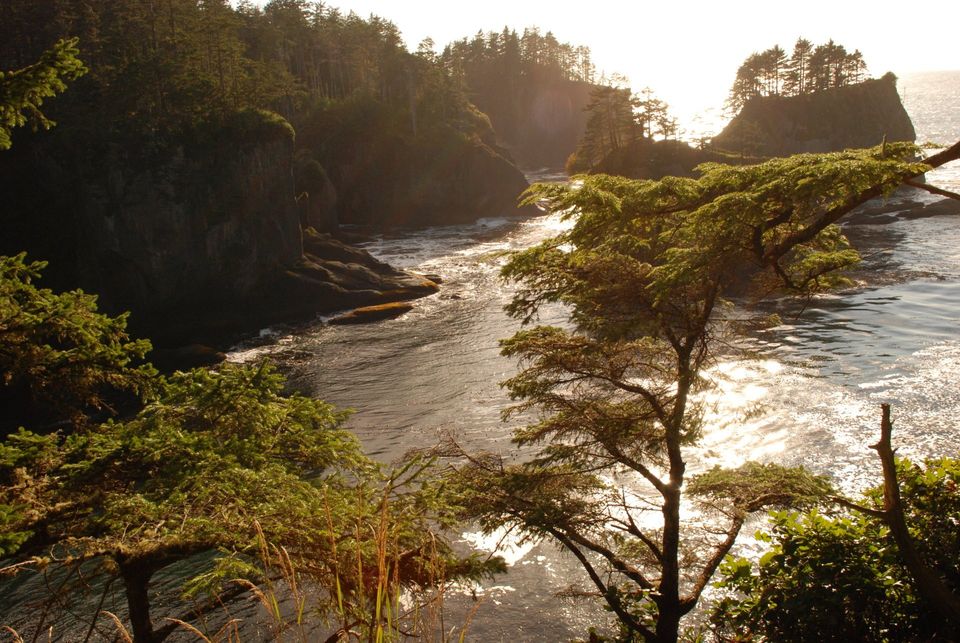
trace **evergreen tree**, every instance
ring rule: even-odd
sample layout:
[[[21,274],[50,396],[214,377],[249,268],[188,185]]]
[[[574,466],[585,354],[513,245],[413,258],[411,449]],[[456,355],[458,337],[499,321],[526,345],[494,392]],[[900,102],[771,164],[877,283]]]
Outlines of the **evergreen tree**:
[[[795,43],[791,56],[787,59],[785,51],[777,45],[761,53],[752,53],[739,67],[726,105],[734,112],[738,112],[751,99],[760,96],[775,96],[779,95],[794,96],[862,82],[866,77],[866,66],[859,50],[849,55],[843,46],[832,41],[815,47],[807,39],[799,38]]]
[[[36,422],[55,425],[67,420],[75,428],[85,425],[91,415],[109,409],[118,392],[141,394],[151,390],[154,371],[150,366],[136,366],[150,350],[150,342],[130,339],[126,330],[127,316],[109,317],[97,312],[96,297],[78,291],[59,293],[35,286],[46,262],[28,262],[24,253],[13,257],[0,257],[0,395],[5,411],[0,428],[0,435],[5,435],[29,418]]]
[[[529,536],[553,541],[577,558],[594,588],[622,625],[621,640],[676,642],[682,616],[691,612],[749,515],[767,506],[789,506],[819,498],[828,490],[823,480],[804,471],[751,463],[734,470],[715,469],[689,478],[685,450],[699,440],[704,410],[699,395],[711,385],[702,374],[737,323],[760,323],[742,310],[727,316],[728,297],[753,293],[769,296],[776,286],[803,296],[845,282],[840,271],[858,261],[836,223],[857,206],[932,167],[960,158],[960,142],[922,164],[914,161],[916,147],[894,143],[869,150],[776,159],[754,166],[701,165],[702,178],[637,181],[600,175],[586,176],[578,186],[540,185],[530,188],[529,200],[547,199],[554,208],[576,218],[571,230],[511,258],[503,275],[520,283],[508,312],[527,323],[535,320],[544,306],[560,302],[570,314],[566,327],[539,326],[523,330],[502,343],[504,354],[518,359],[524,369],[504,384],[517,404],[508,414],[537,412],[537,420],[515,432],[513,441],[532,450],[521,463],[508,463],[495,456],[474,457],[459,472],[465,504],[487,529],[514,528]],[[684,496],[702,504],[710,517],[705,525],[681,517]]]
[[[620,88],[608,86],[600,86],[591,91],[591,98],[586,108],[588,115],[586,130],[577,151],[578,162],[583,168],[588,168],[602,161],[605,157],[644,135],[643,129],[636,121],[634,110],[638,105],[629,88]],[[650,116],[655,117],[651,111]]]
[[[787,95],[799,95],[809,92],[809,59],[813,49],[812,42],[800,37],[795,43],[786,73],[784,90]]]
[[[240,575],[256,584],[265,580],[258,551],[267,547],[281,548],[288,569],[320,586],[316,612],[339,621],[344,632],[359,629],[372,635],[409,626],[409,620],[386,611],[385,604],[456,579],[501,570],[501,563],[456,558],[435,529],[451,524],[456,507],[427,474],[429,461],[413,459],[397,472],[385,471],[363,456],[355,438],[341,426],[347,415],[320,401],[283,393],[284,381],[271,367],[222,366],[217,372],[199,369],[161,379],[150,365],[136,365],[150,348],[149,341],[128,339],[125,331],[126,315],[113,318],[97,313],[95,298],[80,292],[54,294],[33,284],[44,264],[26,262],[23,256],[0,258],[0,382],[34,394],[70,418],[84,418],[68,430],[35,432],[20,428],[0,440],[0,555],[4,576],[53,569],[67,581],[76,578],[69,594],[83,595],[83,587],[102,580],[105,593],[115,578],[123,585],[135,642],[152,643],[168,636],[176,625],[154,626],[149,584],[157,572],[195,555],[218,549],[220,554],[199,559],[201,575],[192,582],[193,590],[214,589]],[[132,391],[146,400],[140,411],[97,425],[84,412],[103,406],[106,389]],[[39,610],[35,633],[39,637],[47,610]],[[50,602],[64,601],[61,595],[50,595]]]

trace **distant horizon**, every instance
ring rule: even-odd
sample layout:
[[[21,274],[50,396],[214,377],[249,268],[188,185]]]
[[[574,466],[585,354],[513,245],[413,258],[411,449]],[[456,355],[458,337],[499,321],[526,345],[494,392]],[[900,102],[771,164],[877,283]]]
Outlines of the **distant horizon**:
[[[333,0],[324,4],[366,18],[373,14],[397,24],[408,50],[415,50],[424,37],[432,38],[438,51],[450,42],[482,32],[500,31],[506,26],[522,34],[524,28],[536,26],[544,33],[551,31],[559,41],[589,47],[598,71],[627,75],[635,92],[647,87],[668,103],[683,128],[692,128],[699,114],[701,123],[718,121],[738,67],[749,54],[780,44],[788,53],[799,36],[821,45],[831,39],[851,50],[861,50],[871,75],[878,78],[889,70],[899,76],[925,72],[960,71],[960,48],[956,47],[952,29],[960,20],[960,3],[955,0],[933,0],[923,5],[923,15],[937,18],[917,25],[917,36],[905,32],[910,13],[891,0],[864,1],[810,0],[784,18],[785,7],[772,8],[759,0],[741,0],[722,3],[699,0],[680,0],[670,3],[635,3],[626,8],[614,0],[592,0],[589,13],[579,4],[529,0],[525,2],[495,1],[441,4],[433,0],[405,0],[402,4],[385,0]],[[264,6],[268,0],[255,0],[254,4]]]

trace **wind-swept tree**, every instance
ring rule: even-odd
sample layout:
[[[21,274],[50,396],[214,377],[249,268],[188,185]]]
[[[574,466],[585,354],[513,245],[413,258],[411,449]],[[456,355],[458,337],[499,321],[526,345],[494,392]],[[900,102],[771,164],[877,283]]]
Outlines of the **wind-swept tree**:
[[[767,507],[800,504],[820,497],[828,488],[824,481],[800,469],[750,463],[734,470],[713,469],[689,476],[687,449],[700,439],[705,411],[702,394],[711,386],[704,373],[718,353],[718,340],[744,323],[761,323],[746,307],[729,316],[731,297],[767,296],[778,288],[803,296],[843,283],[841,271],[859,259],[835,224],[857,205],[891,190],[929,167],[914,161],[916,147],[898,143],[868,150],[775,159],[755,166],[704,165],[699,179],[669,177],[659,181],[636,181],[600,175],[586,176],[576,186],[540,185],[531,188],[529,199],[544,199],[576,221],[571,230],[511,258],[503,273],[520,287],[507,311],[525,322],[533,322],[544,306],[560,303],[569,311],[567,327],[538,326],[523,330],[502,343],[504,354],[518,359],[524,369],[504,384],[517,405],[507,414],[537,413],[537,421],[515,432],[514,442],[530,449],[521,463],[508,463],[495,456],[475,456],[460,471],[467,505],[487,529],[507,527],[557,543],[580,561],[590,582],[622,626],[622,640],[677,641],[681,618],[692,610],[750,514]],[[960,157],[960,143],[928,160],[934,166]],[[703,519],[682,518],[684,502],[700,504]]]

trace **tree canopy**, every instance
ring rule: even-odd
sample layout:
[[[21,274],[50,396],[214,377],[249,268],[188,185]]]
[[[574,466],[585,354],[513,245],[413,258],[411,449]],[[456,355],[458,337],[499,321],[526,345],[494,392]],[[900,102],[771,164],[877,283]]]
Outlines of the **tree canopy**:
[[[510,413],[535,412],[539,420],[516,431],[513,441],[532,450],[523,463],[508,463],[496,457],[474,457],[461,471],[467,503],[487,528],[509,525],[531,536],[553,540],[580,560],[591,583],[621,624],[625,640],[676,641],[681,617],[692,609],[750,513],[769,507],[809,503],[829,491],[825,481],[802,470],[752,464],[733,471],[716,469],[688,477],[685,449],[699,440],[704,412],[700,394],[711,385],[703,376],[730,329],[761,322],[743,304],[781,291],[803,296],[845,283],[841,272],[859,259],[835,223],[855,206],[891,190],[929,167],[915,160],[914,146],[896,143],[867,150],[776,159],[754,166],[703,165],[699,179],[669,177],[659,181],[636,181],[601,175],[576,177],[572,185],[536,185],[527,196],[576,218],[571,230],[511,258],[503,276],[520,286],[507,311],[525,322],[533,322],[544,305],[563,304],[568,312],[568,326],[526,328],[502,343],[504,354],[517,358],[524,369],[504,384],[517,405]],[[680,518],[684,496],[704,506],[705,523]],[[960,155],[960,143],[927,161],[939,165]],[[728,313],[732,296],[742,303],[735,316]]]
[[[845,47],[830,40],[826,44],[814,46],[811,42],[800,37],[796,42],[789,58],[784,50],[778,45],[759,53],[753,53],[739,66],[727,105],[738,112],[749,99],[759,96],[795,96],[858,83],[868,78],[866,64],[860,51],[848,52]]]
[[[567,170],[571,172],[586,171],[596,167],[611,155],[641,140],[652,141],[656,135],[665,140],[677,133],[676,121],[669,115],[667,103],[656,97],[649,87],[644,89],[640,95],[634,94],[629,87],[600,85],[591,90],[589,102],[585,108],[587,119],[585,130],[576,151],[567,161]]]

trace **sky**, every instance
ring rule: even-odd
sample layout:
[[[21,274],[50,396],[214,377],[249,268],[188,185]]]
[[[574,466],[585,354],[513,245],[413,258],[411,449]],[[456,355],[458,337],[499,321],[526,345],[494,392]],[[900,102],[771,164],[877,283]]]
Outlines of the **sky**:
[[[524,27],[537,25],[543,33],[550,31],[562,42],[589,46],[598,69],[627,75],[635,92],[648,86],[671,107],[683,127],[697,128],[693,116],[707,109],[720,113],[737,69],[748,55],[778,44],[789,53],[798,36],[819,44],[831,39],[850,50],[860,49],[872,75],[878,77],[890,70],[899,75],[917,71],[960,70],[960,51],[955,30],[960,21],[960,0],[933,0],[912,3],[901,0],[795,0],[791,3],[774,0],[627,0],[581,0],[577,2],[537,0],[327,0],[327,4],[366,17],[374,13],[397,24],[410,50],[429,35],[440,47],[453,40],[508,26],[522,32]]]

